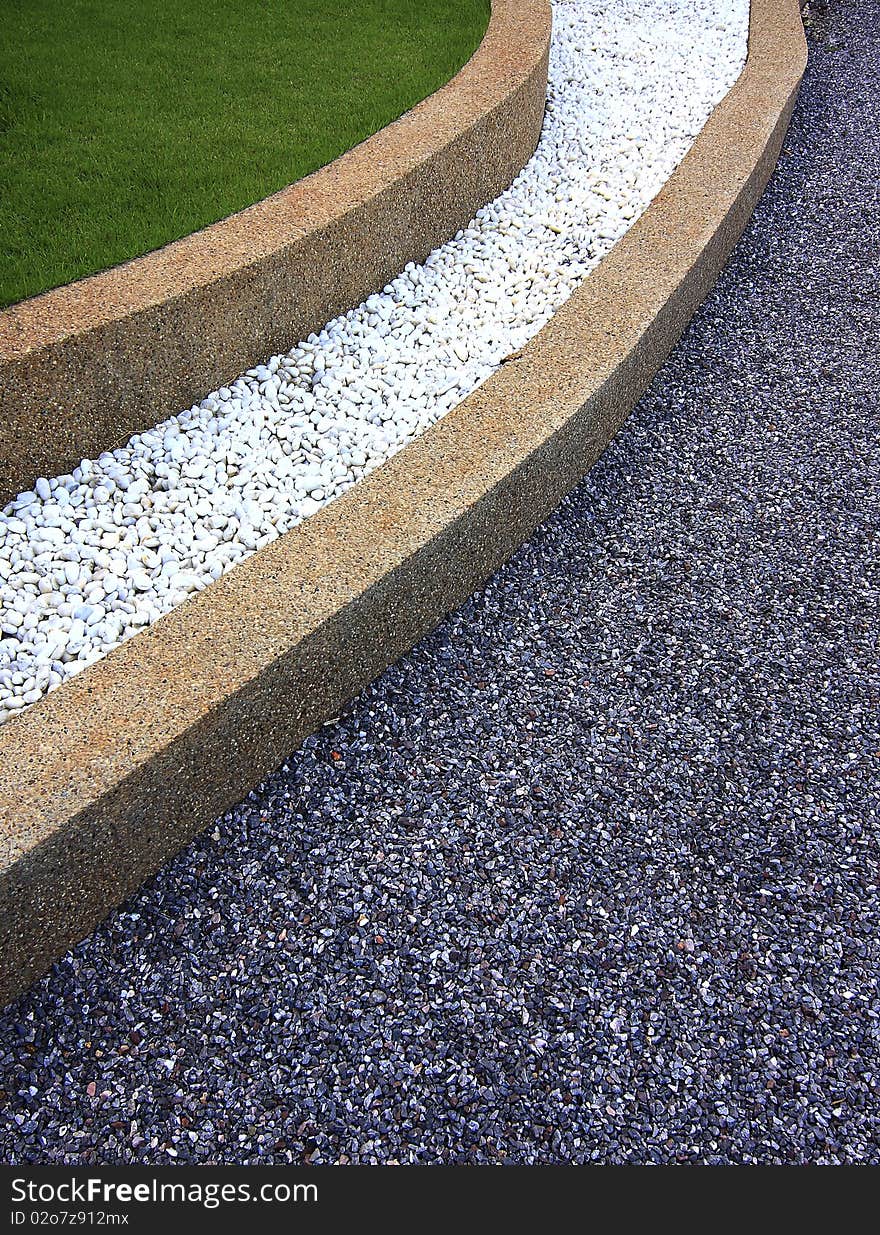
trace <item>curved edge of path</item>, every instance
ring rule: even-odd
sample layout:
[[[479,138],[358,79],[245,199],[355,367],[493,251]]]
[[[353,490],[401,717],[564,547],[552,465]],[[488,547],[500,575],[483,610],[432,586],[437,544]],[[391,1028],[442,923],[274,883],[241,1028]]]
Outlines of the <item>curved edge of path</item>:
[[[485,36],[471,59],[449,82],[404,115],[318,171],[226,219],[125,264],[28,299],[0,312],[0,506],[42,475],[56,475],[119,444],[309,334],[376,291],[411,261],[421,261],[510,185],[535,150],[543,123],[551,29],[550,0],[494,0]]]

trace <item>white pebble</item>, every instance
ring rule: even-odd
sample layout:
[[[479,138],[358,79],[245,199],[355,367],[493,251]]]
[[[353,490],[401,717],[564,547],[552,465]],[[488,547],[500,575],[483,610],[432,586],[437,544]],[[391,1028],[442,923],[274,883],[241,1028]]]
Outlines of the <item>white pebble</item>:
[[[547,110],[539,148],[512,185],[449,242],[283,356],[275,356],[176,416],[55,480],[40,478],[0,513],[0,724],[246,558],[337,497],[446,414],[537,333],[651,201],[680,161],[710,114],[741,72],[747,49],[749,0],[555,0]]]

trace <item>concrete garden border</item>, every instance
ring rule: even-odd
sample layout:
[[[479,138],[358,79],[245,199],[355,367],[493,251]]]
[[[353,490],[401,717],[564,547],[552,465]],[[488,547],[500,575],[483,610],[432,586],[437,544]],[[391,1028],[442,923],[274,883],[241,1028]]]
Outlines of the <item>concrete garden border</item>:
[[[444,419],[353,489],[0,729],[0,1001],[17,994],[205,825],[234,803],[340,706],[455,607],[514,551],[588,469],[621,425],[717,276],[760,196],[778,156],[807,59],[797,0],[753,0],[746,69],[648,210],[531,343]]]
[[[274,353],[282,352],[383,286],[410,261],[421,261],[511,183],[535,150],[543,121],[551,24],[549,0],[494,0],[485,38],[471,59],[450,82],[385,128],[322,169],[249,208],[141,258],[19,303],[0,312],[0,506],[42,476],[61,474],[186,407]]]

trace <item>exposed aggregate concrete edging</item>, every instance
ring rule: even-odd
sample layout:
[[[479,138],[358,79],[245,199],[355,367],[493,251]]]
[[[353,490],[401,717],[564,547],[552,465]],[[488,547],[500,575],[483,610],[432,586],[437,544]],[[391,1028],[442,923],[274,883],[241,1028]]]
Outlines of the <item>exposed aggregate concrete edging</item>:
[[[242,211],[146,256],[0,310],[0,506],[41,476],[64,473],[188,405],[270,355],[282,351],[383,286],[410,261],[421,261],[508,187],[535,150],[543,120],[551,23],[549,0],[494,0],[486,35],[472,58],[449,83],[385,128],[319,171]]]
[[[807,57],[797,0],[752,0],[749,55],[744,72],[653,204],[563,308],[523,351],[437,425],[345,495],[4,727],[0,735],[0,955],[0,999],[12,998],[197,831],[240,797],[309,733],[462,600],[520,544],[590,466],[619,427],[674,344],[721,268],[766,184],[780,150]]]

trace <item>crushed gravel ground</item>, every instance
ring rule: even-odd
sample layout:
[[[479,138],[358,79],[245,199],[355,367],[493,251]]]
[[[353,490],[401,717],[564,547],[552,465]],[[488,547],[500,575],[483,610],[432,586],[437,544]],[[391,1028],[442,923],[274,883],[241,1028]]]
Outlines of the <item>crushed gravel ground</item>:
[[[878,716],[878,338],[880,0],[847,0],[814,16],[811,67],[779,170],[732,262],[670,362],[589,478],[489,586],[378,682],[1,1017],[0,1028],[1,1156],[9,1162],[581,1162],[880,1163]]]

